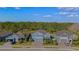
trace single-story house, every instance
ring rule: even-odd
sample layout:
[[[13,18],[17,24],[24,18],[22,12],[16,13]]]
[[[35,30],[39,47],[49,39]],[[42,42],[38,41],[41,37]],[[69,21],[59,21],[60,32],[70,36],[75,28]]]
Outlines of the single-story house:
[[[5,38],[13,34],[12,32],[5,32],[1,34],[0,35],[0,41],[1,41],[5,40],[6,42]]]
[[[18,40],[24,38],[24,35],[14,33],[10,32],[7,32],[9,33],[6,33],[2,35],[0,35],[0,40],[6,39],[4,40],[6,41],[15,42],[20,41]]]
[[[44,30],[37,30],[31,33],[31,38],[35,41],[43,41],[43,39],[51,39],[50,34]]]
[[[54,37],[58,44],[62,45],[66,44],[64,45],[68,45],[72,44],[72,39],[73,41],[76,37],[76,35],[70,32],[66,31],[59,31],[55,33]]]
[[[24,35],[17,34],[13,34],[5,38],[7,41],[12,41],[15,42],[13,41],[17,42],[20,41],[18,40],[24,38]]]

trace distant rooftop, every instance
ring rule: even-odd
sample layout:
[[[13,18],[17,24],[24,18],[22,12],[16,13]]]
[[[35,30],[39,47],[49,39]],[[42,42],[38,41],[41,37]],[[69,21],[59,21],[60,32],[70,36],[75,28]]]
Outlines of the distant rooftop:
[[[61,36],[71,36],[73,34],[71,32],[67,31],[60,31],[56,32],[56,35]]]

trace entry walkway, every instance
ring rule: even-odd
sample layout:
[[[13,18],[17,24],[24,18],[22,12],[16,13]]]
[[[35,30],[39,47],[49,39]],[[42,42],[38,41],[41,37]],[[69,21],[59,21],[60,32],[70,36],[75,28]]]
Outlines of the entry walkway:
[[[32,48],[43,48],[43,42],[41,41],[34,41],[32,44]]]

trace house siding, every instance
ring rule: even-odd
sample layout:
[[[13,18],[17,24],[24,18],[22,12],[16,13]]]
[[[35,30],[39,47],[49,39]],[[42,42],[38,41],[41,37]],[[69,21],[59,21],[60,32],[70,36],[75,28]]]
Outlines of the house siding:
[[[50,39],[50,35],[48,33],[44,34],[39,32],[35,32],[33,33],[32,34],[32,39],[36,41],[37,40],[42,40],[42,42],[44,38]]]
[[[19,39],[24,38],[24,36],[23,38],[20,34],[20,36],[16,34],[12,34],[14,35],[11,35],[5,38],[7,42],[7,40],[13,40],[14,42],[14,39],[17,43]]]

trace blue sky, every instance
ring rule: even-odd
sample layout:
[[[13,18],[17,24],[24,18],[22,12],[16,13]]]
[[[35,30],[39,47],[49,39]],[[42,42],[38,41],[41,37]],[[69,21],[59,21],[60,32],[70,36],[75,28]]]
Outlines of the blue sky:
[[[79,22],[79,8],[77,7],[0,7],[0,22],[10,21],[17,22],[23,21],[26,22],[24,21],[38,22]]]

